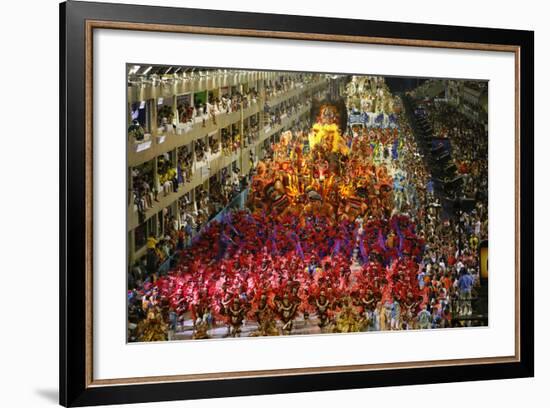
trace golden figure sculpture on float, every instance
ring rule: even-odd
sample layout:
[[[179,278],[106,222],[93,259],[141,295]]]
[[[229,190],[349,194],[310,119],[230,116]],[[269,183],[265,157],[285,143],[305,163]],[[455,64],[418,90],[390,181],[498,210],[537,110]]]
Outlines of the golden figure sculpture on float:
[[[267,162],[263,160],[258,164],[256,174],[253,179],[248,205],[252,211],[265,212],[279,218],[291,214],[302,219],[309,216],[320,215],[330,217],[335,220],[354,220],[358,217],[369,216],[389,216],[393,207],[392,178],[384,164],[376,164],[372,147],[367,138],[362,138],[350,149],[340,131],[340,117],[337,109],[334,105],[326,104],[320,107],[316,121],[308,134],[300,133],[294,134],[290,131],[283,132],[279,141],[273,147],[273,159]],[[373,139],[383,137],[388,144],[397,136],[393,130],[385,129],[381,135],[372,135]]]

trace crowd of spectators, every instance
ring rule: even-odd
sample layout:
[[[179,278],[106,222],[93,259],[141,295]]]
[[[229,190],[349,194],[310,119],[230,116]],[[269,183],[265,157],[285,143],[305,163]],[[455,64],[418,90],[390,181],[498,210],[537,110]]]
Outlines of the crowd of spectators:
[[[488,140],[486,124],[480,121],[472,119],[458,109],[456,105],[448,103],[439,103],[431,106],[428,110],[428,114],[434,125],[434,135],[448,139],[452,148],[452,158],[457,168],[458,173],[463,179],[463,196],[483,202],[487,202],[488,182]]]
[[[132,202],[138,212],[138,215],[140,222],[145,218],[145,211],[153,206],[153,201],[158,201],[158,191],[156,188],[153,178],[153,170],[150,162],[141,166],[132,168]]]
[[[430,303],[427,310],[436,318],[441,317],[442,313],[451,313],[455,316],[469,317],[473,312],[471,299],[480,296],[479,244],[488,238],[488,209],[487,204],[488,168],[487,151],[488,139],[484,123],[471,120],[452,105],[443,103],[425,105],[426,113],[433,128],[435,137],[448,139],[451,147],[451,156],[459,175],[463,180],[462,188],[451,199],[469,199],[474,203],[470,209],[458,212],[444,210],[443,201],[450,199],[444,192],[435,190],[432,162],[419,153],[417,142],[409,125],[403,121],[404,147],[400,150],[403,166],[406,170],[405,185],[414,185],[419,205],[416,210],[411,205],[411,213],[420,227],[420,234],[426,241],[425,255],[418,278],[421,288],[429,292]],[[471,324],[471,320],[465,319],[465,324]],[[436,306],[435,315],[431,307]]]
[[[194,163],[193,156],[190,146],[186,145],[181,147],[177,150],[178,171],[180,175],[180,182],[185,183],[190,182],[193,176],[193,167]]]
[[[293,115],[300,111],[305,105],[300,98],[294,97],[282,102],[274,107],[269,106],[267,103],[264,107],[264,125],[273,127],[281,124],[283,119]]]
[[[267,81],[265,87],[265,95],[266,99],[270,99],[275,98],[292,90],[296,88],[305,86],[306,84],[310,83],[314,80],[314,76],[310,74],[295,74],[293,75],[283,76],[276,80]]]
[[[179,185],[178,174],[177,170],[172,161],[169,153],[165,153],[162,155],[157,157],[157,181],[158,179],[157,191],[162,191],[164,197],[173,192],[177,192]]]
[[[236,152],[240,147],[240,136],[238,127],[231,126],[221,130],[221,140],[222,152],[226,155],[230,155]]]

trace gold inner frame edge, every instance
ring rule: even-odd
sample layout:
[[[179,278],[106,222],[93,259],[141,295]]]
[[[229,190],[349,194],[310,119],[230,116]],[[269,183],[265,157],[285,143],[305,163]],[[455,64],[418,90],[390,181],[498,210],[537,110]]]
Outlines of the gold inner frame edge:
[[[86,224],[85,243],[86,329],[85,384],[86,388],[92,387],[154,383],[215,380],[275,376],[282,376],[397,369],[436,367],[456,365],[510,363],[521,361],[520,348],[520,179],[520,46],[512,45],[390,38],[382,37],[340,35],[261,30],[207,27],[124,22],[101,20],[87,20],[85,30],[85,105],[85,150],[86,154],[85,207]],[[166,32],[194,34],[304,40],[420,47],[457,49],[502,52],[514,52],[515,61],[515,240],[516,246],[515,259],[515,354],[511,356],[387,363],[263,370],[143,377],[133,377],[109,379],[93,379],[93,33],[93,29],[112,29],[154,32]]]

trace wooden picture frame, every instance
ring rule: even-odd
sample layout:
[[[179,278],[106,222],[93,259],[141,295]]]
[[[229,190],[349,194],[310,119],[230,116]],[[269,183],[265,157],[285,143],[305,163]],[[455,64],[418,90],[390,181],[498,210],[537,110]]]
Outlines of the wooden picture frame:
[[[65,406],[77,406],[299,392],[461,381],[529,377],[534,374],[534,32],[526,31],[311,17],[112,4],[69,1],[60,5],[60,256],[60,403]],[[514,52],[516,65],[515,125],[516,265],[516,350],[513,356],[399,363],[223,373],[110,380],[93,380],[92,281],[93,237],[92,118],[93,112],[92,89],[93,30],[102,28],[151,32],[190,33],[214,35],[308,40],[355,43]]]

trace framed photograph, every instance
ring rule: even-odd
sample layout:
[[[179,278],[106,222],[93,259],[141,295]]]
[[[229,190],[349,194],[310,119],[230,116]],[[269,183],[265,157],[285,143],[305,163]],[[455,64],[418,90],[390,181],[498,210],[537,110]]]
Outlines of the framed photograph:
[[[534,33],[527,31],[79,2],[61,3],[60,142],[61,223],[60,266],[60,404],[78,406],[525,377],[534,376],[534,201]]]

